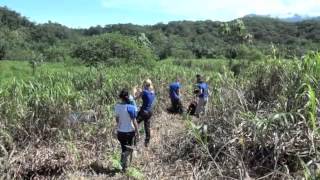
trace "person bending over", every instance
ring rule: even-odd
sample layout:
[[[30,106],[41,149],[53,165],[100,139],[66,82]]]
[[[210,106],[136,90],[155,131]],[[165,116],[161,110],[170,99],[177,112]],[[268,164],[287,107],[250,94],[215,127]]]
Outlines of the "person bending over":
[[[182,106],[180,91],[181,87],[180,80],[177,78],[175,82],[171,83],[169,86],[169,94],[171,102],[171,108],[167,109],[170,111],[168,112],[177,113],[183,113],[183,104]]]

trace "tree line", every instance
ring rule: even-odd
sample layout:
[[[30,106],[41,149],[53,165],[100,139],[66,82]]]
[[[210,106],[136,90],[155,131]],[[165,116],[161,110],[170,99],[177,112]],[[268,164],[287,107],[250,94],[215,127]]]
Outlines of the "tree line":
[[[50,22],[42,24],[38,24],[30,21],[18,13],[5,7],[0,7],[0,59],[27,60],[40,59],[46,61],[62,61],[68,58],[75,58],[92,64],[97,62],[120,63],[129,61],[136,62],[143,62],[144,59],[156,59],[160,60],[172,57],[177,59],[204,58],[217,58],[258,60],[267,56],[271,57],[288,58],[301,57],[309,50],[318,51],[320,43],[320,20],[308,20],[300,22],[287,22],[267,17],[249,16],[228,22],[208,21],[177,21],[166,24],[160,23],[153,25],[147,25],[143,26],[131,24],[118,24],[92,27],[85,29],[72,29],[58,23]]]

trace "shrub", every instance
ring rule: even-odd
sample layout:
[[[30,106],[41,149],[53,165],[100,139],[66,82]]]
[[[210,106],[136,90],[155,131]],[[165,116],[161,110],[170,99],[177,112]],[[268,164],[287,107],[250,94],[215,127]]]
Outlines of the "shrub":
[[[68,56],[68,50],[66,50],[66,48],[59,46],[52,46],[48,48],[43,51],[44,58],[46,61],[55,62],[60,62],[65,60]]]
[[[188,50],[177,49],[173,49],[172,52],[172,57],[184,59],[190,59],[195,58],[192,52]]]
[[[237,59],[241,59],[256,60],[261,60],[263,57],[263,53],[262,55],[261,51],[256,48],[252,47],[249,47],[245,45],[240,45],[237,49]]]

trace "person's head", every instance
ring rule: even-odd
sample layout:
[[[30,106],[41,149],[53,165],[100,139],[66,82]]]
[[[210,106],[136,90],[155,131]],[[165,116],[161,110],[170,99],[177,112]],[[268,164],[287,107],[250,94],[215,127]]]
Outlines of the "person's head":
[[[129,91],[128,90],[124,88],[125,89],[122,89],[119,95],[119,98],[124,102],[128,103],[129,101]]]
[[[197,83],[199,83],[203,82],[202,77],[200,74],[197,74],[196,77]]]
[[[150,79],[146,79],[143,84],[144,88],[152,90],[153,88],[152,81]]]

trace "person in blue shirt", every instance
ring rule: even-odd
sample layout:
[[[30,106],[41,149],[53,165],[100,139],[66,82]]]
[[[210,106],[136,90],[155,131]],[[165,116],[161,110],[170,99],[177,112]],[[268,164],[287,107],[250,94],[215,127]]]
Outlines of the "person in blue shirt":
[[[183,104],[182,106],[180,91],[181,87],[180,80],[177,78],[175,82],[171,83],[169,86],[169,94],[171,102],[171,108],[168,109],[169,112],[174,113],[183,113]]]
[[[132,153],[133,149],[129,147],[132,146],[134,142],[134,137],[139,138],[138,125],[136,118],[137,115],[135,106],[130,104],[129,96],[129,92],[125,89],[124,89],[120,92],[119,97],[121,100],[121,102],[115,105],[115,114],[117,127],[117,137],[120,143],[122,151],[121,154],[121,161],[122,171],[126,171],[127,165],[127,160],[129,156]]]
[[[197,92],[197,106],[195,111],[195,115],[199,117],[200,115],[206,112],[206,106],[208,101],[209,93],[209,89],[208,84],[203,81],[203,77],[199,74],[196,75],[197,87],[198,91]]]
[[[144,122],[145,136],[145,147],[149,147],[148,146],[150,142],[151,135],[150,130],[150,120],[153,114],[153,109],[155,98],[155,92],[152,85],[152,81],[149,79],[148,79],[144,81],[143,89],[142,92],[135,98],[141,98],[142,100],[142,105],[139,110],[137,119],[139,124],[143,121]]]

